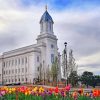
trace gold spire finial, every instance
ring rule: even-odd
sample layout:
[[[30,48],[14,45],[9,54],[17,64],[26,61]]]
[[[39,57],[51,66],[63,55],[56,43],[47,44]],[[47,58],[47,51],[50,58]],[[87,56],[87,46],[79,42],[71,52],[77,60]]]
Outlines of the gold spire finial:
[[[47,11],[47,3],[45,6],[45,10]]]

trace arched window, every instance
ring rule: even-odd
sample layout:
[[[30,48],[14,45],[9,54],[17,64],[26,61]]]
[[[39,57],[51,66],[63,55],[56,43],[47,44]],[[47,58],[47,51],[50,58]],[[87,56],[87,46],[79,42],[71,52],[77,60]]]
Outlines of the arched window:
[[[37,56],[37,62],[39,62],[39,56]]]
[[[46,27],[46,32],[48,32],[48,22],[45,23]]]
[[[50,30],[51,32],[51,23],[49,23]]]

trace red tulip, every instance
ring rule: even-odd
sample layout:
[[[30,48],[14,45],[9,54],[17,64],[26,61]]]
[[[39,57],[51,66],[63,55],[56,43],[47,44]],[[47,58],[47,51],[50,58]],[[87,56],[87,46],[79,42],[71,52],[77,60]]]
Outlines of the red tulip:
[[[95,90],[94,88],[93,93],[94,98],[95,97],[99,96],[99,90]]]
[[[54,93],[58,93],[59,91],[58,87],[56,87],[54,91],[56,92]]]

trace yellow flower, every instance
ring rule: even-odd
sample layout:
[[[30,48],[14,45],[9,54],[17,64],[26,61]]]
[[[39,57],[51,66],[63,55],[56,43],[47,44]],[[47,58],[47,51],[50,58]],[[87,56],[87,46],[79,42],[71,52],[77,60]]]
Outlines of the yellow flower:
[[[29,96],[31,93],[31,91],[28,91]]]
[[[37,92],[38,88],[36,86],[33,90],[33,92]]]
[[[28,95],[28,92],[25,92],[25,95]]]
[[[16,89],[14,88],[12,88],[12,92],[15,92]]]
[[[9,93],[10,94],[13,92],[10,90]]]
[[[42,87],[39,88],[39,93],[40,93],[44,92],[44,88]]]

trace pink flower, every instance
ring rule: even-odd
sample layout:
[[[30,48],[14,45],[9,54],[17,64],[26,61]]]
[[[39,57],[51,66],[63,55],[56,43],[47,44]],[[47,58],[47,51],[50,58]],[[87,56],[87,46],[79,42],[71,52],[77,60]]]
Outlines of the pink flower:
[[[5,95],[7,93],[5,91],[1,91],[0,95],[1,93],[1,95]]]
[[[69,85],[65,87],[65,90],[68,91],[70,90],[70,85]]]

